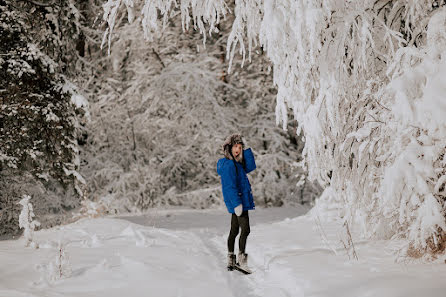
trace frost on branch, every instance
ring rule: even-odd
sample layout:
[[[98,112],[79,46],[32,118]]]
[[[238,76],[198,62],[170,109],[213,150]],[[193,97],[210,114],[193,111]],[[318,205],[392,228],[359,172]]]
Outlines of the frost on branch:
[[[175,9],[179,7],[180,9],[183,31],[189,30],[190,23],[193,22],[193,29],[198,30],[203,36],[203,45],[206,41],[206,33],[218,32],[217,26],[227,13],[227,6],[224,0],[201,1],[189,0],[180,0],[179,2],[172,0],[143,0],[144,4],[140,14],[136,17],[141,23],[144,33],[144,38],[149,41],[152,41],[154,37],[166,26],[168,19],[175,14]],[[121,5],[126,7],[130,24],[134,18],[134,2],[141,2],[130,0],[109,0],[103,5],[104,11],[103,19],[107,22],[108,26],[103,36],[102,47],[108,38],[109,55],[112,38],[112,34],[115,27],[117,17]],[[205,27],[206,23],[210,27],[207,31]]]
[[[246,50],[244,42],[245,36],[246,35],[248,42],[249,63],[251,60],[251,56],[253,48],[258,46],[257,37],[259,30],[263,9],[261,0],[235,0],[235,7],[234,11],[235,19],[232,26],[232,31],[228,37],[227,46],[227,58],[229,58],[229,67],[228,71],[230,74],[231,70],[232,64],[236,50],[237,44],[239,45],[239,53],[243,56],[241,67],[243,67],[246,54]]]
[[[28,195],[24,195],[22,200],[20,200],[19,204],[22,205],[22,210],[19,216],[19,227],[24,229],[24,236],[26,247],[30,246],[34,248],[38,248],[38,243],[34,242],[33,237],[35,228],[40,226],[39,222],[33,219],[34,217],[33,207],[30,201],[28,201],[32,198]]]

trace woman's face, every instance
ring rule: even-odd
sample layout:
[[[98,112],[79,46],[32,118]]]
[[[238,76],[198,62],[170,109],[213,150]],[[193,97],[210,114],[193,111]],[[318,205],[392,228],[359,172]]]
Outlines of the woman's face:
[[[242,151],[242,145],[239,143],[232,146],[232,154],[234,157],[234,158],[238,159],[238,158]]]

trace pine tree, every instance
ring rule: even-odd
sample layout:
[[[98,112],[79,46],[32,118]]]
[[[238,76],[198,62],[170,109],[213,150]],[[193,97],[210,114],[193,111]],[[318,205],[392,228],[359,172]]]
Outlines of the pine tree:
[[[41,3],[37,1],[2,1],[0,3],[0,180],[0,234],[14,234],[20,230],[17,224],[18,211],[16,197],[20,197],[24,187],[31,191],[36,202],[36,212],[42,214],[55,213],[74,208],[79,202],[80,184],[84,181],[77,172],[79,164],[77,138],[81,130],[81,121],[85,112],[85,103],[74,85],[69,79],[74,47],[68,45],[78,34],[78,14],[72,1]],[[47,225],[47,219],[42,216],[42,224]]]

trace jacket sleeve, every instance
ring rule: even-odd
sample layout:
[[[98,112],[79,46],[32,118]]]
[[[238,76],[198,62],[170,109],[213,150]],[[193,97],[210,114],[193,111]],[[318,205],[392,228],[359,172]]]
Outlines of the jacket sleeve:
[[[229,200],[232,205],[233,209],[234,208],[241,204],[242,202],[240,194],[239,196],[239,191],[237,187],[236,178],[236,171],[235,166],[232,162],[228,162],[225,168],[221,177],[222,177],[222,186],[224,195],[227,195],[227,199]]]
[[[253,153],[250,147],[247,149],[243,151],[243,156],[245,160],[246,168],[246,173],[249,173],[256,169],[256,165]]]

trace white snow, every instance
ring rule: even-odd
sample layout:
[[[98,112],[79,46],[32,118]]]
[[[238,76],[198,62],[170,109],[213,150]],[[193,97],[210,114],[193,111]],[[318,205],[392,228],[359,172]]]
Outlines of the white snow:
[[[218,266],[217,259],[201,248],[199,235],[186,231],[176,231],[139,226],[124,220],[103,218],[99,219],[84,219],[72,224],[35,233],[35,240],[41,244],[39,250],[23,249],[22,238],[16,241],[4,241],[0,243],[0,261],[2,265],[0,276],[0,296],[10,297],[21,296],[127,296],[230,296],[229,289],[224,284],[223,272]],[[52,282],[46,281],[45,269],[57,254],[58,240],[65,241],[65,252],[70,260],[72,271],[71,277]],[[222,288],[215,292],[216,287]]]
[[[226,232],[229,225],[229,215],[223,210],[179,210],[163,211],[155,210],[153,214],[131,218],[113,218],[83,219],[68,225],[35,232],[34,239],[39,243],[40,249],[24,248],[23,239],[0,241],[0,297],[67,296],[107,296],[195,296],[327,296],[334,297],[365,296],[394,297],[445,296],[446,286],[444,279],[446,268],[442,258],[432,262],[412,261],[405,259],[395,262],[395,252],[401,243],[397,241],[372,241],[353,239],[359,260],[350,259],[340,241],[343,228],[341,222],[324,212],[324,217],[316,217],[316,210],[297,218],[283,218],[293,210],[283,208],[257,210],[250,213],[252,227],[248,241],[249,265],[254,271],[253,275],[246,276],[234,271],[226,272]],[[71,275],[56,280],[48,278],[48,271],[59,252],[60,241],[64,243],[64,251],[71,269]],[[272,223],[275,217],[282,215],[282,221]],[[129,222],[128,219],[151,226],[145,226]],[[172,229],[153,227],[155,225],[165,226]]]

